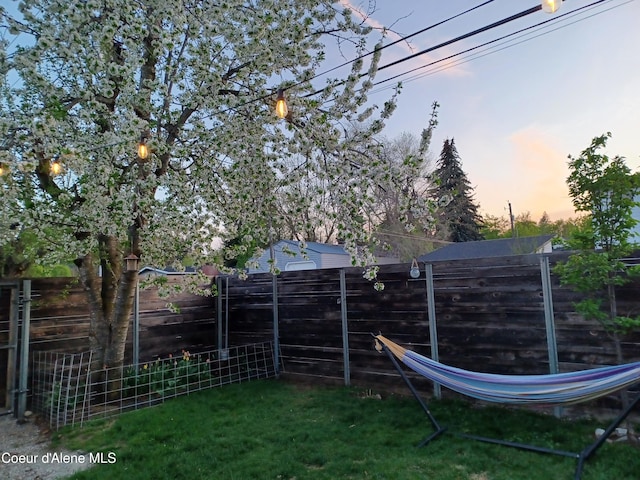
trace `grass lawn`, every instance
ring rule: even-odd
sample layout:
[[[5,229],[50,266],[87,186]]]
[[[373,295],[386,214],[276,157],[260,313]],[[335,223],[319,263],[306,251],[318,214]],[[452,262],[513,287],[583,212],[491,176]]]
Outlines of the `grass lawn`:
[[[53,440],[56,444],[89,452],[115,452],[117,460],[114,464],[98,465],[70,478],[77,479],[175,480],[184,479],[248,480],[253,479],[377,479],[490,480],[573,479],[576,459],[542,454],[474,441],[444,434],[422,449],[415,446],[432,430],[425,415],[413,398],[390,396],[379,399],[363,396],[361,390],[346,388],[302,388],[275,379],[227,386],[171,400],[161,406],[124,414],[115,419],[91,422],[84,427],[59,431]],[[569,422],[529,412],[496,408],[474,408],[463,402],[442,401],[429,404],[439,423],[455,430],[495,437],[508,436],[509,440],[579,452],[592,440],[594,429],[602,425],[594,421]],[[636,480],[640,478],[640,450],[628,444],[607,444],[586,463],[582,479]]]

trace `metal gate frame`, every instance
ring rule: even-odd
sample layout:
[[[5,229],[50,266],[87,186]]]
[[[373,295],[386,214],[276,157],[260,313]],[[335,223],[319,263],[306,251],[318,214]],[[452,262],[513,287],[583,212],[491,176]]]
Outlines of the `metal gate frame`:
[[[0,280],[0,287],[10,291],[9,330],[8,344],[0,345],[0,349],[8,351],[7,362],[6,397],[3,404],[9,408],[5,411],[1,411],[0,415],[14,414],[19,421],[24,420],[24,415],[26,408],[28,388],[27,389],[29,361],[31,280],[14,280],[10,281]],[[20,350],[20,360],[18,363],[18,354]],[[18,380],[18,388],[16,388],[16,380]],[[16,367],[19,367],[19,372],[16,372]]]

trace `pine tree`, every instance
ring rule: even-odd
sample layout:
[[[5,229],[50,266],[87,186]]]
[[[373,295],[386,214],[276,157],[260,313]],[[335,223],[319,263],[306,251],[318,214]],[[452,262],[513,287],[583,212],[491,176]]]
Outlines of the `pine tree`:
[[[433,175],[434,182],[436,186],[433,191],[433,195],[440,206],[438,217],[438,230],[448,241],[457,242],[484,240],[483,235],[479,232],[482,225],[482,219],[478,212],[478,208],[473,199],[473,189],[462,168],[460,158],[454,143],[454,139],[446,139]]]

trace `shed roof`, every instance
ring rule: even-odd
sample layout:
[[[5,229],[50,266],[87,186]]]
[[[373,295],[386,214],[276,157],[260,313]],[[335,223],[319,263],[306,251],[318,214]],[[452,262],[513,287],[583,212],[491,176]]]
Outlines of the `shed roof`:
[[[423,255],[418,258],[419,261],[424,262],[442,260],[468,259],[527,254],[535,253],[548,242],[549,242],[556,236],[552,234],[535,236],[476,241],[453,243]]]
[[[344,247],[341,245],[331,244],[327,244],[315,242],[307,242],[305,250],[314,252],[319,253],[326,254],[349,255],[349,253],[345,251]],[[275,245],[276,248],[280,248],[285,244],[295,250],[299,249],[299,242],[290,240],[282,240]]]

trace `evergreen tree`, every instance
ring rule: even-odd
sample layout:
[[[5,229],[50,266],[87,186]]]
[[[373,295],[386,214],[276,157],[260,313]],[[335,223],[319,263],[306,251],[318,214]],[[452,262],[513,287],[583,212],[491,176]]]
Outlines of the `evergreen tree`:
[[[448,241],[459,242],[481,240],[485,239],[480,231],[482,224],[482,219],[478,212],[478,208],[473,199],[473,189],[462,168],[460,158],[454,143],[454,139],[446,139],[433,175],[434,182],[436,186],[432,193],[440,206],[438,217],[438,228]]]

